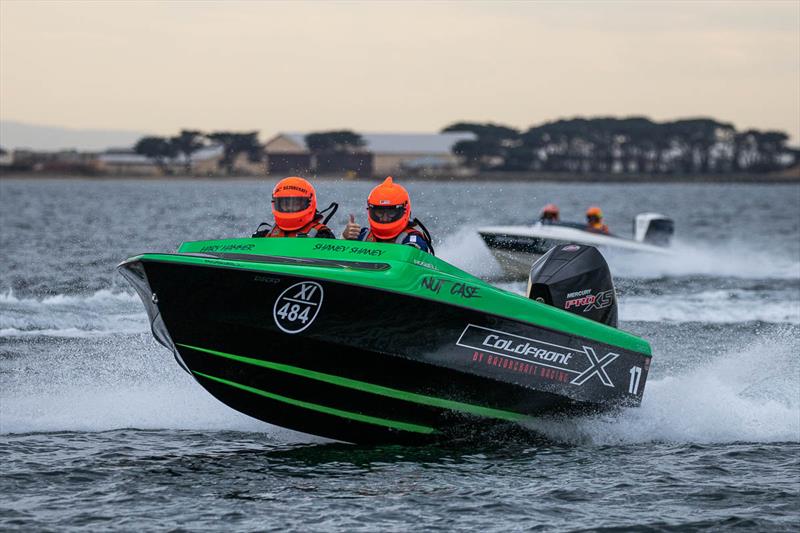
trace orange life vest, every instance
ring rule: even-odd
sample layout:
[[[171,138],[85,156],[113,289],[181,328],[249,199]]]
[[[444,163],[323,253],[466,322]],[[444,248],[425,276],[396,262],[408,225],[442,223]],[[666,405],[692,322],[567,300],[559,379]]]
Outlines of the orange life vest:
[[[317,219],[296,230],[285,231],[275,224],[263,237],[305,237],[314,238],[318,237],[325,238],[330,238],[334,237],[332,232],[330,229]]]
[[[588,228],[591,230],[596,232],[608,234],[609,233],[609,229],[607,225],[605,224],[598,224],[594,225],[589,223]]]

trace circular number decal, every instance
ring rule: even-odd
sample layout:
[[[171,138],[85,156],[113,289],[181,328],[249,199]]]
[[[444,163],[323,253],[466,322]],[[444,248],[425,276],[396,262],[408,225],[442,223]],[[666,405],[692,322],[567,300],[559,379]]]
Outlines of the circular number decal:
[[[311,325],[319,312],[323,299],[323,287],[319,284],[310,280],[292,285],[281,293],[276,300],[273,309],[273,315],[276,325],[283,331],[290,334],[301,332]]]

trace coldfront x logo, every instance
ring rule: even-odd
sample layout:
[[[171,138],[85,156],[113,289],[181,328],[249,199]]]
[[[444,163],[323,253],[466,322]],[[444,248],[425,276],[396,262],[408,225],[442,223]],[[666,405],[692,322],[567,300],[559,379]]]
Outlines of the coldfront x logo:
[[[456,344],[460,346],[563,371],[577,375],[569,381],[572,385],[582,386],[596,375],[605,386],[614,387],[605,367],[618,358],[618,353],[610,352],[601,357],[597,356],[594,348],[584,345],[580,349],[561,346],[553,343],[480,326],[469,324],[462,333]],[[585,369],[581,363],[584,359],[576,356],[584,354],[590,365]]]
[[[594,349],[587,346],[583,346],[583,351],[590,363],[589,367],[571,381],[572,384],[581,385],[587,381],[596,374],[605,386],[613,387],[613,384],[604,367],[614,361],[620,355],[615,353],[608,353],[600,359],[598,359]]]

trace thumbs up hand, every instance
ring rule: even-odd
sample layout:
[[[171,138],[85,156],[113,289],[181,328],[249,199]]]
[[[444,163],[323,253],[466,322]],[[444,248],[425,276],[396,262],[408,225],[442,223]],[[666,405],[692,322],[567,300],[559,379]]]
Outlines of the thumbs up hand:
[[[354,214],[349,214],[349,220],[342,234],[342,238],[349,240],[356,240],[358,237],[361,230],[361,226],[355,222],[355,218]]]

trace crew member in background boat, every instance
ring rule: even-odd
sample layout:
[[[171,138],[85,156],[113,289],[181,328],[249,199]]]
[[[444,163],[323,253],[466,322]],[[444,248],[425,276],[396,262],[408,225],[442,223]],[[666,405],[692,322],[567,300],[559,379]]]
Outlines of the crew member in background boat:
[[[315,190],[308,181],[300,177],[287,177],[280,181],[273,190],[272,197],[272,211],[274,218],[274,225],[262,223],[252,237],[288,237],[335,238],[334,233],[325,225],[336,210],[337,204],[333,203],[330,207],[322,212],[317,211],[317,202]]]
[[[555,204],[549,203],[543,207],[540,214],[539,221],[543,224],[550,224],[559,222],[560,218],[559,208]]]
[[[405,188],[393,182],[391,175],[372,190],[368,197],[367,208],[369,223],[369,227],[363,228],[355,222],[355,218],[352,214],[341,236],[346,239],[372,242],[393,243],[409,245],[416,247],[423,251],[434,254],[429,231],[416,219],[410,220],[411,207],[409,195]]]
[[[600,208],[595,206],[593,206],[588,208],[586,212],[587,224],[587,229],[597,232],[609,234],[609,229],[607,225],[603,223],[603,214]]]

